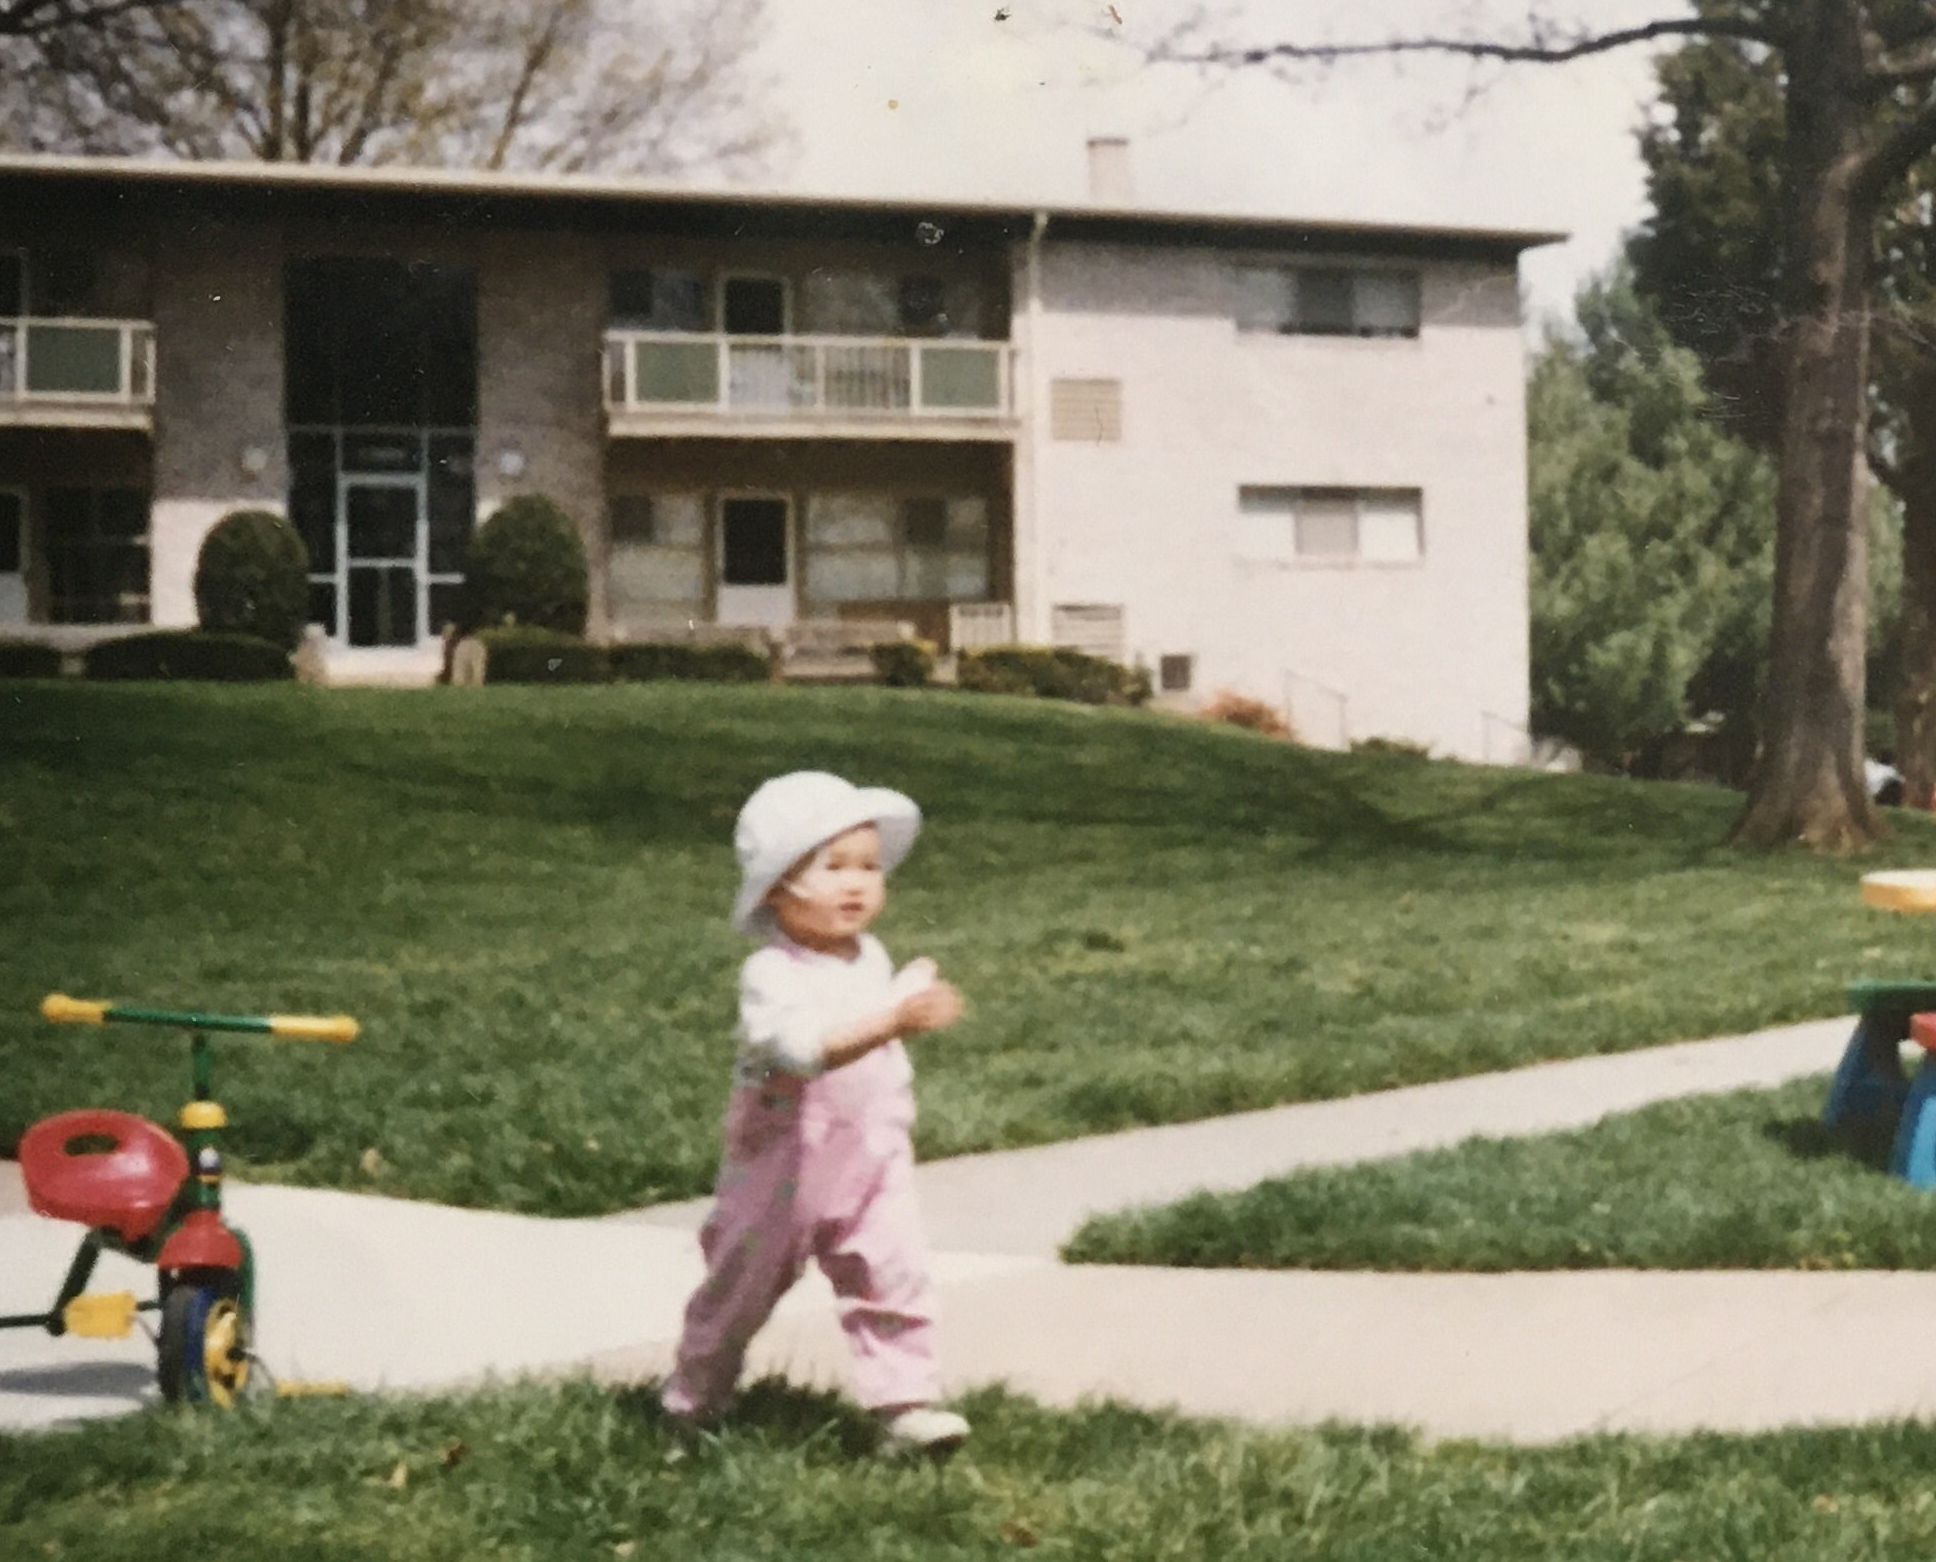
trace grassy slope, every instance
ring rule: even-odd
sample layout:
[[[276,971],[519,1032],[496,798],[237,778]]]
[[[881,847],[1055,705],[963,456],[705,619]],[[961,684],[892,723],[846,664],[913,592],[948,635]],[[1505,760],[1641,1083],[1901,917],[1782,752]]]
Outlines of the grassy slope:
[[[489,1391],[457,1400],[294,1402],[233,1416],[134,1416],[55,1437],[0,1437],[0,1556],[130,1562],[177,1556],[319,1562],[611,1562],[612,1557],[909,1561],[972,1557],[1310,1559],[1316,1562],[1659,1562],[1700,1557],[1705,1562],[1921,1562],[1936,1544],[1936,1503],[1927,1489],[1936,1431],[1919,1425],[1656,1440],[1604,1436],[1537,1450],[1420,1441],[1388,1429],[1255,1433],[1109,1406],[1053,1415],[991,1390],[971,1400],[977,1438],[944,1469],[887,1465],[867,1457],[859,1415],[820,1398],[761,1386],[718,1440],[688,1451],[671,1438],[640,1396],[573,1386]]]
[[[1068,1254],[1079,1261],[1213,1267],[1498,1271],[1619,1267],[1666,1269],[1749,1268],[1936,1269],[1936,1210],[1929,1193],[1887,1175],[1888,1139],[1828,1132],[1818,1119],[1829,1081],[1824,1077],[1782,1087],[1667,1102],[1575,1131],[1514,1139],[1485,1139],[1387,1162],[1308,1171],[1226,1197],[1199,1196],[1168,1207],[1092,1220],[1071,1242]]]
[[[816,764],[910,790],[929,812],[931,831],[899,877],[881,932],[899,958],[931,953],[971,996],[970,1021],[920,1045],[921,1153],[931,1156],[1355,1091],[1834,1012],[1851,976],[1927,969],[1928,923],[1861,911],[1850,865],[1792,855],[1746,858],[1720,845],[1734,805],[1727,793],[1314,752],[1174,719],[936,693],[652,686],[594,690],[338,691],[19,684],[0,690],[0,1140],[41,1113],[79,1104],[117,1104],[166,1118],[184,1093],[184,1049],[168,1032],[51,1030],[31,1014],[46,990],[241,1009],[350,1009],[368,1028],[353,1049],[233,1039],[217,1051],[237,1151],[254,1175],[557,1213],[598,1211],[703,1191],[711,1177],[740,946],[723,924],[735,873],[727,843],[738,802],[766,774]],[[1908,819],[1878,863],[1928,859],[1936,831]]]

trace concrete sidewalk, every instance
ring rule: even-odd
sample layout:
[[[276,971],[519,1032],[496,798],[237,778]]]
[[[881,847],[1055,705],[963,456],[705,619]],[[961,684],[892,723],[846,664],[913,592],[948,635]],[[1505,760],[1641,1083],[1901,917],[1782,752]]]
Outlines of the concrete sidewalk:
[[[1440,1434],[1543,1439],[1596,1428],[1742,1427],[1936,1412],[1936,1366],[1899,1354],[1887,1375],[1873,1372],[1874,1340],[1913,1337],[1936,1306],[1936,1276],[1820,1274],[1399,1276],[1063,1267],[1053,1251],[1089,1212],[1176,1197],[1200,1187],[1236,1188],[1300,1166],[1399,1154],[1464,1138],[1569,1127],[1666,1097],[1776,1082],[1833,1067],[1850,1025],[1835,1021],[1019,1151],[932,1163],[919,1173],[942,1293],[949,1378],[957,1387],[1000,1378],[1056,1404],[1098,1394],[1262,1421],[1397,1420]],[[692,1202],[598,1220],[554,1221],[312,1190],[237,1186],[230,1205],[257,1243],[264,1277],[261,1352],[281,1376],[342,1379],[358,1389],[417,1388],[584,1365],[609,1378],[662,1371],[699,1263],[690,1232],[706,1205]],[[147,1342],[66,1341],[14,1330],[0,1335],[0,1426],[43,1426],[132,1407],[153,1393]],[[755,1347],[754,1368],[837,1382],[844,1352],[825,1285],[814,1276],[795,1290]],[[0,1313],[43,1307],[71,1252],[77,1229],[9,1211],[6,1179],[0,1180]],[[98,1289],[150,1287],[149,1272],[104,1261]]]

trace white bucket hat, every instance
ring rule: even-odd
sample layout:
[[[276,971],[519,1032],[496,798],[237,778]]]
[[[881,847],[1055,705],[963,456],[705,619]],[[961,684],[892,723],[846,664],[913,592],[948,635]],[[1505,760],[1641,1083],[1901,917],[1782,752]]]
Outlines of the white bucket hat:
[[[743,877],[731,918],[734,930],[749,936],[764,936],[772,931],[771,911],[765,902],[773,887],[794,864],[827,841],[861,825],[874,824],[881,834],[883,870],[890,871],[909,854],[922,822],[918,806],[904,794],[885,788],[859,788],[830,772],[802,771],[771,779],[754,791],[737,818],[734,842]]]

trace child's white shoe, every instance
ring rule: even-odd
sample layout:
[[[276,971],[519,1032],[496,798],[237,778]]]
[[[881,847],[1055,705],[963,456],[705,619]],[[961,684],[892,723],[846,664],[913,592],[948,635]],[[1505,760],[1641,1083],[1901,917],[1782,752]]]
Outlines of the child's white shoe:
[[[969,1423],[959,1414],[931,1406],[920,1405],[906,1408],[885,1417],[883,1421],[884,1447],[891,1452],[915,1452],[938,1453],[951,1451],[965,1441],[970,1431]]]

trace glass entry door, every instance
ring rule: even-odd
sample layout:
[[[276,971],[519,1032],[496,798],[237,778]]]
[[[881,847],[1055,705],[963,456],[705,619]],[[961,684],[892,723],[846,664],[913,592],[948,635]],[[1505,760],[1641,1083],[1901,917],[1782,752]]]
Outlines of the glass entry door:
[[[340,485],[339,532],[345,568],[344,622],[339,635],[352,647],[415,647],[425,636],[421,590],[426,563],[427,527],[425,485],[420,477],[345,477]]]

